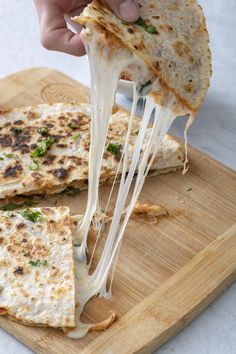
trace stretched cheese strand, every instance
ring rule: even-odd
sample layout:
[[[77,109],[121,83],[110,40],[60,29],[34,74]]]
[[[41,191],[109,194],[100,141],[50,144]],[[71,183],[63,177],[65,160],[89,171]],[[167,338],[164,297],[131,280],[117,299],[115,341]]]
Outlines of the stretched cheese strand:
[[[73,338],[78,338],[86,334],[93,325],[80,322],[80,316],[87,301],[92,297],[99,294],[107,298],[111,297],[111,287],[119,252],[126,227],[153,161],[155,158],[162,141],[175,117],[173,110],[175,99],[173,94],[169,94],[167,106],[156,105],[151,96],[147,96],[142,120],[132,155],[130,156],[129,142],[135,113],[139,96],[138,92],[145,82],[149,81],[151,74],[142,60],[131,53],[126,49],[117,49],[116,54],[110,52],[108,48],[100,48],[99,40],[86,29],[82,35],[86,45],[90,63],[91,77],[91,139],[89,161],[89,186],[87,208],[76,240],[77,246],[74,251],[77,283],[76,295],[78,308],[76,328],[67,335]],[[129,72],[132,76],[134,83],[134,98],[126,137],[121,158],[122,170],[120,183],[113,217],[103,250],[95,270],[92,274],[89,274],[91,262],[87,265],[86,256],[88,233],[92,220],[99,208],[99,181],[108,128],[118,82],[120,75],[124,72]],[[146,131],[154,111],[154,120],[151,133],[147,141]],[[127,208],[126,206],[129,193],[136,173],[137,173],[136,181]],[[109,288],[107,291],[108,277],[112,269],[112,277]],[[97,236],[100,237],[101,225]],[[96,239],[95,248],[97,243]]]
[[[152,132],[144,152],[141,157],[140,147],[142,148],[146,129],[152,112],[154,108],[154,104],[148,96],[146,99],[147,100],[143,118],[141,125],[140,130],[133,153],[131,165],[126,179],[121,179],[119,190],[112,222],[103,252],[95,272],[92,276],[94,277],[94,282],[102,286],[100,292],[103,296],[107,295],[106,289],[107,279],[110,270],[120,244],[123,238],[126,227],[133,209],[136,203],[150,168],[162,141],[175,117],[170,108],[172,103],[170,102],[168,107],[158,107],[154,121]],[[125,216],[120,228],[119,227],[125,204],[134,177],[135,171],[138,169],[135,186],[129,205],[126,210]],[[126,166],[123,164],[122,178],[125,174],[126,170]],[[147,162],[152,152],[152,157],[149,163]],[[126,157],[129,151],[125,150],[125,155]]]
[[[96,57],[93,46],[91,46],[86,49],[90,59],[90,64],[91,76],[94,78],[91,86],[91,112],[92,122],[90,130],[90,142],[89,165],[89,178],[87,207],[84,219],[80,229],[80,239],[83,241],[80,249],[82,258],[86,256],[87,240],[88,231],[93,217],[99,207],[98,202],[99,178],[100,180],[101,169],[105,144],[108,128],[110,118],[114,101],[119,76],[119,72],[111,65],[106,65],[104,61],[99,62]],[[104,80],[105,76],[109,78],[109,80]],[[107,85],[103,85],[105,81]]]

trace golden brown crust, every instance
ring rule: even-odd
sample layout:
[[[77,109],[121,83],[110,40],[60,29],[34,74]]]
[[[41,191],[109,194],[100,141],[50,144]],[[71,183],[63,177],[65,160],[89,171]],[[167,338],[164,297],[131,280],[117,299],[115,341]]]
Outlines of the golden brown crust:
[[[107,329],[114,323],[116,319],[116,315],[115,311],[112,311],[110,317],[105,320],[95,324],[92,324],[90,328],[89,327],[89,332],[99,331],[103,331]]]

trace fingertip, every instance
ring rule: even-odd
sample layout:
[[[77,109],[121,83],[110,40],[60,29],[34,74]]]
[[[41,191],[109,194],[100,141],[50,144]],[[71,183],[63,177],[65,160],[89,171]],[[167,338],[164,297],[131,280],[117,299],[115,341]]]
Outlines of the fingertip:
[[[84,45],[82,41],[79,32],[78,34],[74,34],[73,38],[72,36],[70,52],[69,54],[77,56],[82,56],[86,54],[86,51]]]
[[[76,56],[83,56],[86,52],[82,41],[80,37],[79,33],[76,34],[67,29],[62,28],[64,29],[53,30],[55,31],[50,31],[47,33],[42,34],[41,38],[41,42],[44,47],[45,48],[49,50],[64,52],[65,53]]]
[[[128,22],[134,22],[139,18],[140,14],[138,2],[138,0],[106,0],[106,1],[108,5],[117,16],[124,20]]]
[[[138,19],[140,15],[139,12],[139,8],[137,2],[133,0],[125,0],[120,3],[119,8],[120,17],[125,20],[129,22],[134,22]]]

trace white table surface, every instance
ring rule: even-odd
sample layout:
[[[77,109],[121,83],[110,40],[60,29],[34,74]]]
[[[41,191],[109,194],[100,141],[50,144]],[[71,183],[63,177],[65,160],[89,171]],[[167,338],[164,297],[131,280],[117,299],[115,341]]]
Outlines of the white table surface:
[[[213,77],[211,87],[207,98],[189,134],[189,143],[230,167],[236,170],[236,124],[235,120],[236,108],[236,0],[200,0],[206,14],[211,40],[211,47],[213,55]],[[90,80],[87,59],[71,57],[60,53],[49,52],[40,47],[37,20],[32,0],[0,0],[0,78],[11,73],[33,66],[48,66],[62,71],[88,85]],[[236,354],[236,285],[235,283],[195,320],[180,333],[157,351],[158,354]],[[7,333],[0,329],[0,354],[29,354],[31,351]],[[170,131],[178,136],[183,136],[184,119],[177,121]],[[129,104],[123,97],[122,103]]]

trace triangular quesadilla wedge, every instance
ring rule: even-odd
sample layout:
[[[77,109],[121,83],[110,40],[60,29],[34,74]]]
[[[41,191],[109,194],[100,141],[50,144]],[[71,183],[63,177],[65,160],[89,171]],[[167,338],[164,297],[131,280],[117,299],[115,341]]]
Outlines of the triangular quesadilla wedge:
[[[139,0],[140,14],[140,18],[133,24],[126,23],[117,17],[106,4],[104,0],[95,0],[85,8],[81,16],[73,18],[73,20],[85,26],[92,23],[101,26],[106,33],[107,40],[109,40],[109,46],[111,49],[111,42],[116,47],[120,45],[117,39],[132,52],[144,60],[153,73],[158,76],[163,86],[172,91],[181,103],[193,111],[198,110],[202,103],[206,95],[209,85],[211,74],[211,55],[209,47],[209,38],[206,26],[204,15],[201,8],[195,0]]]
[[[11,197],[21,194],[51,194],[61,192],[68,187],[72,188],[87,189],[88,165],[90,138],[89,132],[90,114],[90,106],[86,104],[77,105],[60,103],[51,105],[41,105],[11,110],[0,113],[0,198]],[[100,181],[103,185],[114,178],[122,151],[122,145],[124,141],[124,136],[128,126],[129,114],[125,111],[120,109],[112,115],[103,163],[103,167]],[[152,167],[155,173],[163,173],[176,170],[183,167],[184,156],[179,143],[170,136],[166,136]],[[140,124],[140,119],[135,117],[130,146],[131,151],[136,140]],[[148,128],[147,137],[150,132]]]
[[[75,287],[73,254],[71,224],[68,207],[48,208],[36,208],[19,210],[12,212],[0,212],[0,315],[8,316],[12,319],[25,325],[40,326],[49,326],[58,328],[75,326]]]

